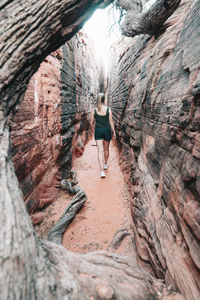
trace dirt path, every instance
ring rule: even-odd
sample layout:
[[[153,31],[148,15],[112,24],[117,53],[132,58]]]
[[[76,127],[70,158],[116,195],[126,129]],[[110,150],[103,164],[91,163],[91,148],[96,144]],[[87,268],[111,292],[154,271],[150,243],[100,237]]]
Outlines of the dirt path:
[[[63,236],[63,246],[71,251],[85,253],[97,250],[108,250],[130,256],[135,259],[131,225],[131,218],[129,205],[130,201],[125,182],[123,180],[123,176],[118,163],[118,154],[116,148],[111,141],[110,151],[109,166],[106,172],[106,178],[102,179],[99,175],[99,167],[97,159],[97,148],[94,140],[92,140],[85,146],[85,150],[82,156],[74,159],[73,168],[77,172],[78,184],[86,193],[88,198],[84,206],[75,217]],[[36,229],[41,237],[45,239],[48,232],[61,216],[67,205],[72,198],[65,191],[61,191],[61,195],[51,206],[47,208],[47,215],[43,223]],[[129,234],[123,240],[119,248],[114,248],[109,246],[115,233],[122,229],[126,229]]]
[[[68,228],[63,237],[63,245],[69,250],[76,252],[87,252],[101,249],[106,250],[114,235],[117,231],[123,228],[129,228],[130,219],[128,195],[121,171],[118,162],[116,147],[111,143],[110,151],[109,166],[106,172],[106,178],[102,179],[99,175],[99,168],[97,160],[97,148],[94,140],[92,140],[86,145],[84,153],[81,157],[75,159],[73,163],[73,169],[77,171],[77,177],[79,181],[78,185],[86,192],[88,199],[84,207],[76,216]]]

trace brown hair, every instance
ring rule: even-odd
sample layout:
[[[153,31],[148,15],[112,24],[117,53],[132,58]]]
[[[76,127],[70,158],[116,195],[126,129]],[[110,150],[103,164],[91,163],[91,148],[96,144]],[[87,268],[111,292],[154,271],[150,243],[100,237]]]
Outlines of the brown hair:
[[[101,109],[101,107],[105,100],[105,97],[103,93],[98,93],[96,100],[97,110],[100,111]]]

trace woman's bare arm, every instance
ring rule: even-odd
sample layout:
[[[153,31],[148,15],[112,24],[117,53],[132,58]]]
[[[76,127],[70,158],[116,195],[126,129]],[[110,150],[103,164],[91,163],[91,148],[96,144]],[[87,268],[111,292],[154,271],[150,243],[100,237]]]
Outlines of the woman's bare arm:
[[[93,107],[91,113],[90,126],[90,135],[92,136],[94,124],[94,109]]]
[[[109,122],[110,120],[111,129],[113,133],[113,138],[116,139],[116,135],[114,123],[112,115],[112,112],[110,108],[109,109]]]

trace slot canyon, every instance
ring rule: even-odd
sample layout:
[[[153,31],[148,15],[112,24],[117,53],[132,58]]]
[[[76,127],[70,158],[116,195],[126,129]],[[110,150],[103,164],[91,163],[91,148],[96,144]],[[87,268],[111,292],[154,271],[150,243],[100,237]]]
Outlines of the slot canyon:
[[[0,34],[1,38],[0,63],[0,211],[0,300],[62,299],[189,300],[200,300],[200,73],[200,0],[157,0],[145,13],[141,8],[149,1],[114,0],[63,0],[57,1],[39,0],[2,0],[0,4]],[[113,4],[127,12],[121,30],[124,35],[109,48],[109,67],[107,75],[97,60],[93,45],[82,27],[98,7],[104,9]],[[107,102],[112,111],[117,137],[111,141],[109,165],[104,179],[99,177],[96,142],[91,132],[91,112],[96,102],[96,96],[100,91],[105,93]],[[63,228],[57,227],[60,219]],[[52,238],[56,229],[59,234]]]

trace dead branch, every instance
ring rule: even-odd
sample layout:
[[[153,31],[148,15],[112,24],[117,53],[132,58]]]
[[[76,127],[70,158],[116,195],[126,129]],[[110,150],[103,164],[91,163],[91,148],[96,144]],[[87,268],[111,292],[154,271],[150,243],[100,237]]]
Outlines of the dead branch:
[[[141,1],[123,0],[118,0],[117,5],[122,9],[126,11],[126,12],[121,28],[122,34],[129,37],[133,37],[140,34],[149,34],[154,35],[158,33],[162,27],[165,21],[170,17],[180,4],[180,0],[158,0],[150,7],[148,11],[144,12],[141,12]]]

